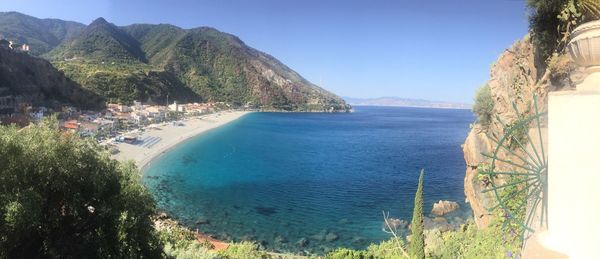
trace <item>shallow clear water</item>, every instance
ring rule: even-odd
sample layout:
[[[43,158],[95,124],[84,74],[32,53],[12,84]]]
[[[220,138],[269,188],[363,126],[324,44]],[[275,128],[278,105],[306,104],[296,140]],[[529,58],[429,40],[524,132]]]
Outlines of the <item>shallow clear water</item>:
[[[370,244],[390,237],[382,231],[382,211],[389,211],[392,217],[410,220],[419,170],[425,168],[424,192],[426,214],[436,200],[450,200],[459,202],[461,210],[450,217],[470,215],[469,206],[464,204],[463,183],[465,167],[461,146],[469,130],[469,123],[475,119],[469,110],[366,107],[357,107],[356,112],[347,114],[309,113],[254,113],[181,144],[157,159],[146,168],[143,180],[155,197],[159,207],[186,225],[222,239],[238,241],[248,239],[259,242],[268,249],[279,251],[322,253],[336,247],[363,248]],[[303,246],[296,244],[302,237],[309,241]],[[327,233],[336,234],[329,236],[329,240],[324,240]]]

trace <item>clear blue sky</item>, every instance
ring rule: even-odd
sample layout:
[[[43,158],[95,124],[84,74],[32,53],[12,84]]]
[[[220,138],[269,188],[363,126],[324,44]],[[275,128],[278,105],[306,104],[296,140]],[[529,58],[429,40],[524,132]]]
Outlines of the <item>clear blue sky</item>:
[[[134,23],[169,23],[185,28],[208,26],[239,36],[248,45],[271,54],[311,81],[341,96],[360,97],[392,96],[471,103],[474,90],[488,79],[490,66],[503,51],[527,33],[527,20],[524,0],[416,0],[412,1],[394,0],[336,0],[329,1],[323,0],[228,0],[210,1],[174,0],[168,1],[146,0],[64,0],[56,1],[38,0],[2,1],[1,11],[18,11],[41,18],[57,18],[76,21],[88,24],[100,15],[116,25],[128,25]]]

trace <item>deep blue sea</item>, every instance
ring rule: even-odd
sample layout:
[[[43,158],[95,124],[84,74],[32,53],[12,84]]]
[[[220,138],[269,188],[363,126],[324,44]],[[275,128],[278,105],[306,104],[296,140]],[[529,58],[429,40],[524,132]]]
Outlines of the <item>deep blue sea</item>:
[[[464,202],[463,184],[465,165],[461,148],[474,118],[470,110],[458,110],[388,107],[355,107],[355,112],[346,114],[316,113],[251,113],[238,120],[184,142],[155,160],[145,170],[143,180],[154,196],[160,208],[190,227],[226,240],[253,240],[274,251],[322,253],[336,247],[364,248],[370,243],[389,238],[382,230],[382,211],[389,211],[392,217],[410,221],[419,171],[425,169],[424,185],[425,213],[429,213],[433,203],[439,200],[458,201],[462,208],[452,216],[469,217],[471,209]],[[303,238],[308,241],[302,245],[296,244]],[[329,241],[324,239],[330,232]]]

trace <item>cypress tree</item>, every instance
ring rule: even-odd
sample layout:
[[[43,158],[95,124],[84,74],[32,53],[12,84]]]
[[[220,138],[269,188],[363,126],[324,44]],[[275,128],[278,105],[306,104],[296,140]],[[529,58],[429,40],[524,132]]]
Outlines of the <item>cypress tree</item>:
[[[425,258],[424,243],[424,234],[423,211],[423,180],[424,170],[421,170],[419,179],[418,186],[415,196],[413,215],[410,230],[411,228],[411,240],[408,251],[412,259],[421,259]]]

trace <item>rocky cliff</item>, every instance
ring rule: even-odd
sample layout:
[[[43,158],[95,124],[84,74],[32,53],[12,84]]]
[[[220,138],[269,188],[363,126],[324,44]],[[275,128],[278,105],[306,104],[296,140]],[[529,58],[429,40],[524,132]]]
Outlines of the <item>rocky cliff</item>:
[[[502,53],[497,61],[492,67],[488,84],[490,88],[493,104],[492,121],[488,126],[475,122],[463,146],[464,156],[467,168],[464,183],[466,200],[472,207],[476,224],[480,228],[485,228],[493,217],[487,210],[497,204],[492,192],[482,193],[485,188],[485,184],[478,176],[478,171],[483,166],[490,163],[490,159],[486,158],[482,153],[491,154],[496,145],[489,137],[499,139],[504,133],[504,126],[494,118],[499,117],[503,122],[510,125],[520,118],[530,115],[534,112],[533,107],[533,96],[538,95],[538,106],[541,111],[547,111],[547,97],[549,92],[553,91],[573,89],[579,79],[580,71],[574,68],[572,62],[567,55],[560,55],[552,57],[548,63],[540,61],[536,56],[531,40],[527,36],[523,39],[518,41]],[[500,157],[509,160],[515,160],[508,152],[500,152]],[[519,115],[512,107],[513,102],[518,107]],[[503,179],[494,179],[499,182]]]

